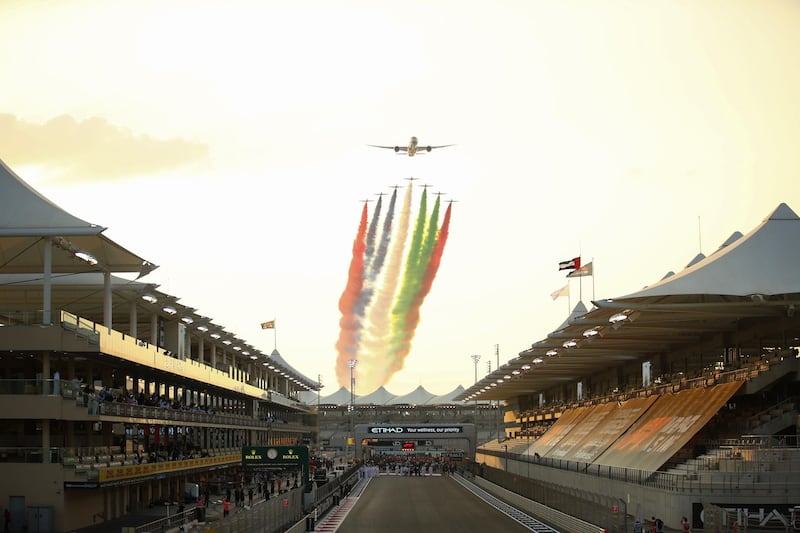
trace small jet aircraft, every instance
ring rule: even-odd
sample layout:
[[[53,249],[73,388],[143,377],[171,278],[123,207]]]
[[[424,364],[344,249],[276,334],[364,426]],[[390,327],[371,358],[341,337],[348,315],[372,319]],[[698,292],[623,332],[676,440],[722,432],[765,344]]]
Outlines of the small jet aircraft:
[[[417,137],[412,136],[409,141],[407,146],[392,146],[368,145],[368,146],[394,150],[396,153],[405,152],[410,158],[417,154],[423,154],[427,152],[430,152],[435,149],[453,146],[452,144],[435,146],[426,145],[426,146],[419,145]]]

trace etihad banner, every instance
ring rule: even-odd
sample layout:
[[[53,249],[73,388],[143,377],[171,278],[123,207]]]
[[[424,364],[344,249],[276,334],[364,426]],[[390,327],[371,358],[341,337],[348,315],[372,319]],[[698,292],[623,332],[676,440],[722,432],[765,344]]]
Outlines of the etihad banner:
[[[635,423],[657,400],[656,395],[648,398],[639,398],[626,401],[622,403],[610,402],[592,407],[589,412],[574,429],[570,432],[548,456],[557,459],[591,463]]]
[[[707,388],[692,389],[673,394],[658,395],[656,402],[618,439],[594,462],[598,464],[632,468],[650,471],[655,471],[665,463],[680,449],[688,443],[693,436],[705,426],[708,422],[741,386],[741,381]]]
[[[535,441],[529,449],[529,453],[535,453],[543,457],[558,449],[560,442],[572,431],[579,426],[584,417],[588,415],[590,411],[590,407],[581,407],[574,409],[570,409],[562,413],[556,422],[539,438]]]
[[[370,426],[366,429],[369,434],[378,435],[431,434],[451,434],[463,432],[463,427],[459,426]]]

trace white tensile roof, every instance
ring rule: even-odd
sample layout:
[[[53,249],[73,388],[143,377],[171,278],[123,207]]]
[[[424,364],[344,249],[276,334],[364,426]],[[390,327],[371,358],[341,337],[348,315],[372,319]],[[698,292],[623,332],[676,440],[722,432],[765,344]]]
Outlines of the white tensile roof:
[[[389,403],[398,396],[386,391],[385,387],[381,386],[373,392],[367,395],[359,397],[356,402],[358,405],[384,405]]]
[[[319,404],[330,405],[345,405],[349,404],[350,400],[350,391],[343,386],[331,395],[325,396],[319,399]]]
[[[405,395],[394,398],[391,403],[396,404],[423,405],[428,403],[434,396],[426,390],[420,384],[416,389]]]
[[[393,394],[383,387],[365,396],[356,396],[355,405],[427,405],[462,404],[463,402],[452,399],[464,391],[464,387],[460,385],[452,391],[446,394],[439,396],[434,395],[421,386],[406,395],[398,396]],[[334,405],[341,406],[350,404],[350,391],[343,386],[332,394],[319,399],[320,405]],[[307,404],[313,404],[317,402],[317,397],[307,394],[303,396]]]
[[[668,274],[654,284],[624,296],[594,301],[591,311],[581,311],[578,306],[561,326],[502,367],[486,376],[458,397],[462,401],[507,399],[517,394],[532,394],[627,361],[642,361],[662,353],[681,350],[708,339],[717,339],[743,328],[756,328],[758,324],[780,323],[782,328],[759,328],[759,337],[743,335],[738,346],[742,353],[759,354],[763,346],[786,346],[787,333],[798,327],[800,300],[800,219],[785,203],[781,203],[756,227],[745,235],[735,231],[716,251],[706,257],[698,255],[680,272]]]
[[[53,238],[52,271],[64,273],[84,272],[87,268],[86,262],[76,259],[75,252],[89,253],[97,262],[97,269],[109,272],[139,272],[141,276],[153,270],[155,266],[101,234],[106,228],[85,221],[68,213],[33,189],[0,160],[0,190],[2,194],[2,208],[0,212],[0,261],[6,274],[41,272],[45,246],[52,246],[44,237]]]
[[[676,274],[634,293],[615,299],[623,300],[656,296],[697,295],[720,295],[743,296],[758,294],[765,296],[783,294],[800,293],[800,277],[797,272],[800,264],[800,218],[783,202],[758,226],[745,236],[739,238],[735,232],[716,252]]]
[[[465,390],[463,386],[460,385],[452,391],[446,394],[440,396],[436,396],[430,399],[427,405],[439,405],[455,403],[460,404],[464,402],[454,400],[454,398],[461,394]]]

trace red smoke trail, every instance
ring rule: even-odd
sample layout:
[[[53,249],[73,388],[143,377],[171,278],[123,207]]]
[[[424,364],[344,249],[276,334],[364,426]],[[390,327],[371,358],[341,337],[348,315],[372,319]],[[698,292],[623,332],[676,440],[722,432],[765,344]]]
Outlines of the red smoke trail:
[[[356,357],[358,339],[356,338],[359,327],[358,319],[354,314],[354,308],[363,287],[364,279],[364,257],[366,246],[365,237],[367,226],[367,204],[365,203],[362,212],[361,219],[356,237],[353,244],[353,251],[347,285],[339,301],[339,308],[342,315],[340,319],[340,335],[336,345],[338,353],[336,369],[337,377],[340,385],[345,386],[349,384],[349,374],[350,370],[347,364],[348,360]]]
[[[393,370],[398,371],[402,366],[404,358],[410,352],[410,344],[420,320],[420,309],[425,298],[429,294],[440,264],[449,231],[452,203],[450,203],[447,209],[433,249],[418,290],[414,296],[412,304],[406,317],[404,337],[401,350],[397,351],[393,363]]]

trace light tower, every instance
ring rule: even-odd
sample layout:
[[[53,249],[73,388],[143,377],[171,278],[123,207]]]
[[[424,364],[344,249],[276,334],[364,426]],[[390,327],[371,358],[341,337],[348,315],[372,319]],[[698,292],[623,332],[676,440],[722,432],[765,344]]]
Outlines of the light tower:
[[[475,371],[475,383],[477,383],[477,367],[479,362],[481,358],[481,355],[477,354],[470,356],[474,363]]]
[[[482,355],[476,354],[470,356],[474,363],[475,383],[477,385],[477,370],[478,364]],[[475,410],[474,416],[475,418],[475,422],[477,425],[477,397],[476,397],[474,406]]]
[[[348,407],[350,422],[350,430],[348,438],[348,447],[349,449],[350,439],[353,439],[353,456],[355,459],[355,441],[353,415],[355,399],[354,391],[355,387],[355,380],[354,369],[357,363],[357,359],[348,359],[347,364],[350,370],[350,403]]]

